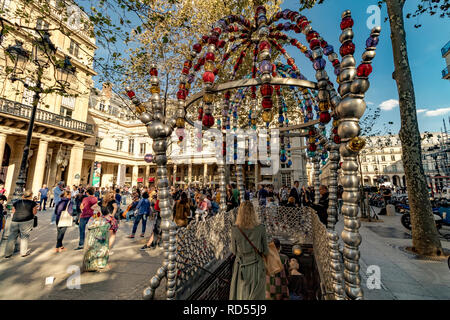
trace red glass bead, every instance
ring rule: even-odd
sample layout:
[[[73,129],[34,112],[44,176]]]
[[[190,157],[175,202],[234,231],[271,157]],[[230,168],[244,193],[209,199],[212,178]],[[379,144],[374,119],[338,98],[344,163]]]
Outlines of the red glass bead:
[[[133,99],[135,97],[135,93],[131,90],[127,91],[127,96],[131,99]]]
[[[205,83],[213,83],[215,79],[214,73],[212,72],[208,72],[208,71],[204,73],[202,78]]]
[[[337,59],[335,59],[335,61],[334,59],[332,63],[333,67],[335,67],[340,64],[339,60]]]
[[[321,41],[321,47],[324,48],[329,44],[325,41]]]
[[[263,84],[260,89],[261,93],[261,94],[263,97],[267,96],[271,96],[273,93],[273,87],[269,84]]]
[[[180,100],[185,100],[186,98],[186,90],[180,89],[177,93],[177,99]]]
[[[184,90],[185,88],[185,83],[180,83],[179,85],[179,89],[180,89]]]
[[[295,72],[296,71],[298,70],[297,66],[293,65],[292,68]]]
[[[284,24],[283,23],[279,23],[277,26],[277,30],[283,30],[284,28]]]
[[[372,72],[372,66],[369,64],[361,64],[357,69],[357,75],[360,77],[368,77]]]
[[[198,53],[202,50],[202,45],[198,43],[193,46],[193,50]]]
[[[210,126],[214,125],[214,117],[210,114],[205,114],[202,121],[203,125],[207,127],[212,127]]]
[[[320,41],[317,39],[315,39],[311,41],[310,44],[310,49],[313,50],[317,47],[320,46]]]
[[[308,134],[310,135],[308,136],[314,136],[316,133],[315,129],[310,129]]]
[[[203,35],[202,37],[202,41],[205,43],[207,43],[209,38],[207,35]]]
[[[184,67],[186,67],[191,68],[192,66],[192,61],[188,60],[184,62]]]
[[[353,42],[351,41],[347,41],[341,46],[340,51],[341,56],[344,56],[352,54],[355,52],[355,46]]]
[[[183,138],[183,136],[179,136],[178,138],[180,142],[183,141],[184,136]]]
[[[158,76],[158,72],[156,68],[151,68],[150,71],[150,75],[153,76]]]
[[[338,129],[336,126],[334,129],[333,127],[332,133],[336,135],[337,135],[338,131]]]
[[[268,98],[263,98],[262,103],[263,110],[264,109],[271,109],[273,105],[272,99],[270,97]]]
[[[185,67],[182,69],[182,73],[187,75],[188,73],[189,75],[189,70],[191,70],[187,67]]]
[[[214,45],[218,42],[218,38],[216,36],[212,36],[208,38],[208,43],[210,44],[214,44]]]
[[[300,26],[302,30],[306,28],[309,24],[309,22],[307,21],[305,21],[301,23]]]
[[[354,22],[352,18],[351,17],[347,17],[343,19],[340,25],[341,30],[346,30],[344,29],[351,28],[354,24]]]
[[[270,49],[270,45],[269,42],[265,41],[262,41],[259,45],[259,50],[261,51],[265,50],[269,50]]]
[[[227,41],[221,40],[217,43],[218,48],[223,48],[225,46],[226,42]]]
[[[206,53],[205,59],[209,61],[215,61],[215,57],[214,53],[210,52]]]
[[[295,32],[296,33],[300,33],[301,31],[300,27],[296,26],[294,26],[293,29]]]
[[[289,66],[293,66],[295,62],[293,58],[289,58],[287,61],[287,62]]]
[[[312,39],[319,37],[318,36],[320,35],[315,31],[310,31],[307,36],[306,38],[309,43]]]
[[[279,91],[281,87],[280,85],[276,85],[274,86],[275,90]]]
[[[230,55],[229,53],[225,53],[223,57],[223,61],[225,61],[229,59]]]
[[[215,27],[213,31],[218,35],[220,35],[222,32],[221,28],[217,27],[216,29]]]
[[[309,151],[313,152],[317,150],[317,145],[313,144],[310,144],[308,148]]]
[[[296,46],[298,42],[296,39],[291,39],[290,41],[291,45],[292,45]]]
[[[203,65],[204,65],[205,61],[205,58],[201,58],[198,60],[198,64]]]
[[[227,91],[225,94],[225,99],[228,100],[229,100],[231,95],[230,91]]]
[[[256,14],[258,14],[259,12],[263,12],[261,13],[266,14],[266,8],[263,6],[261,5],[257,7],[256,10]]]
[[[213,74],[216,75],[217,75],[219,71],[216,67],[213,71]]]
[[[341,142],[341,140],[339,136],[337,135],[335,135],[333,139],[333,140],[336,144],[340,144]]]
[[[320,122],[324,124],[326,124],[330,122],[331,120],[331,116],[329,112],[322,112],[320,115]]]

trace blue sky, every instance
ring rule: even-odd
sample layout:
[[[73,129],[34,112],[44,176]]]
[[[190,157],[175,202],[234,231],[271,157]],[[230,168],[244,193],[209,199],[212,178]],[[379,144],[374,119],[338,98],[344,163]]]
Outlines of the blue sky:
[[[440,131],[443,126],[442,117],[446,119],[448,129],[450,129],[447,119],[450,115],[450,80],[443,80],[441,72],[446,66],[445,60],[441,55],[441,49],[450,39],[450,19],[442,19],[436,16],[432,17],[425,15],[416,19],[405,19],[409,60],[413,77],[418,112],[419,127],[420,131]],[[381,110],[381,115],[377,125],[382,126],[385,122],[393,121],[392,132],[397,134],[401,126],[399,108],[397,104],[398,96],[396,84],[392,77],[394,67],[389,22],[383,22],[387,15],[387,10],[384,5],[381,11],[381,23],[382,31],[377,49],[377,54],[373,64],[374,70],[370,77],[371,86],[366,96],[366,102],[373,103],[373,107],[381,105],[387,110]],[[361,62],[361,55],[365,47],[365,41],[370,33],[365,23],[371,14],[366,12],[369,5],[376,5],[378,1],[372,0],[326,0],[324,4],[317,6],[310,10],[306,10],[302,13],[311,21],[312,27],[320,33],[326,41],[334,46],[336,52],[340,45],[339,41],[341,13],[347,9],[351,10],[355,23],[354,27],[357,63]],[[310,62],[295,48],[289,46],[288,53],[295,58],[298,66],[308,79],[315,80],[314,71]],[[282,5],[283,9],[299,10],[299,0],[287,0]],[[413,12],[419,1],[406,1],[405,12]],[[334,83],[335,78],[331,64],[327,62],[327,70]],[[307,44],[304,35],[296,38]],[[414,28],[415,23],[419,23],[423,26],[418,29]]]
[[[450,23],[448,18],[444,19],[434,16],[424,15],[418,18],[405,19],[409,60],[411,67],[414,83],[420,131],[440,131],[443,126],[441,119],[445,117],[449,130],[450,126],[447,120],[450,115],[450,80],[443,80],[441,72],[446,66],[445,60],[441,55],[441,49],[450,39]],[[395,123],[390,128],[395,135],[400,129],[400,116],[396,83],[392,78],[394,67],[389,22],[383,22],[388,13],[384,5],[381,11],[381,23],[382,31],[377,49],[377,55],[373,62],[374,70],[370,77],[371,86],[365,98],[370,107],[382,106],[381,115],[376,124],[380,128],[386,127],[384,123],[391,122]],[[325,3],[303,12],[312,22],[312,27],[319,32],[328,43],[334,46],[337,53],[340,46],[339,42],[341,14],[346,9],[351,10],[355,23],[354,27],[357,63],[361,62],[361,55],[365,47],[365,42],[370,33],[366,23],[372,13],[367,13],[368,6],[377,4],[378,0],[326,0]],[[288,53],[294,58],[301,71],[308,79],[315,80],[315,74],[311,64],[298,49],[291,46],[287,46]],[[299,10],[299,0],[285,0],[281,9]],[[419,1],[406,1],[405,12],[413,12]],[[331,79],[335,80],[333,69],[327,58],[327,70]],[[304,44],[307,44],[304,34],[293,35]],[[106,57],[106,50],[99,48],[96,55]],[[120,52],[126,47],[122,44],[117,43]],[[418,29],[414,28],[415,23],[419,23],[423,26]],[[135,16],[130,16],[131,20],[135,20]],[[96,80],[96,87],[101,86]]]

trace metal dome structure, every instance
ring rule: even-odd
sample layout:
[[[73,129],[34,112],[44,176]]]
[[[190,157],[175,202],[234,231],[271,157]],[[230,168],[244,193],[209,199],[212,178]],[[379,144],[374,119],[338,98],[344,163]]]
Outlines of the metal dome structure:
[[[214,25],[209,34],[202,37],[201,41],[193,46],[190,56],[183,64],[177,95],[178,103],[175,118],[166,118],[160,99],[157,66],[152,64],[150,71],[152,96],[150,102],[141,103],[132,90],[127,88],[127,94],[134,104],[142,122],[147,126],[149,136],[153,139],[154,161],[157,165],[158,185],[163,232],[164,262],[150,282],[150,286],[144,293],[145,298],[152,298],[163,277],[167,279],[167,299],[176,299],[178,266],[177,231],[172,218],[167,170],[167,140],[175,130],[182,141],[182,131],[186,123],[194,126],[194,120],[187,117],[187,110],[198,104],[198,119],[205,130],[216,127],[223,136],[237,128],[237,109],[243,96],[251,96],[251,110],[248,115],[248,126],[255,130],[257,114],[261,116],[267,128],[273,119],[274,101],[278,102],[278,123],[283,132],[307,128],[307,155],[313,159],[315,175],[314,186],[317,191],[319,184],[320,159],[329,161],[331,172],[329,191],[328,223],[324,240],[328,249],[331,278],[328,289],[330,299],[362,299],[359,270],[360,222],[358,218],[359,182],[357,175],[357,154],[366,144],[360,135],[359,120],[366,110],[365,94],[369,87],[368,78],[372,71],[371,63],[374,58],[380,32],[380,27],[374,28],[367,40],[361,63],[357,66],[354,55],[355,51],[353,27],[354,22],[348,9],[342,14],[339,56],[311,25],[310,21],[300,13],[287,9],[267,18],[265,6],[257,6],[253,21],[241,16],[232,15],[223,18]],[[340,158],[343,175],[343,202],[344,230],[341,235],[344,245],[344,264],[340,262],[338,243],[339,236],[334,230],[337,199],[337,174]],[[285,110],[281,90],[294,90],[300,105],[298,111],[304,121],[302,125],[290,126],[284,115]],[[288,44],[299,49],[311,63],[315,71],[316,81],[310,81],[305,78],[294,60],[284,48]],[[218,76],[221,68],[227,65],[232,54],[239,52],[230,79],[223,82]],[[218,163],[220,177],[221,211],[226,210],[225,197],[225,162],[222,158]],[[235,79],[245,58],[252,53],[252,67],[249,76],[239,79]],[[337,91],[325,69],[326,56],[332,65],[338,86]],[[193,95],[189,95],[194,82],[200,75],[203,82],[203,89]],[[306,36],[307,45],[285,34],[288,30]],[[220,98],[221,119],[214,119],[213,101]],[[235,144],[233,150],[222,138],[222,155],[237,152]],[[288,161],[287,146],[289,142],[282,139],[282,147],[281,161]],[[242,166],[237,164],[237,176],[239,188],[243,193]],[[275,54],[285,60],[285,64],[272,61]],[[327,138],[326,125],[332,121],[331,132]],[[232,100],[232,90],[238,90],[236,97]]]

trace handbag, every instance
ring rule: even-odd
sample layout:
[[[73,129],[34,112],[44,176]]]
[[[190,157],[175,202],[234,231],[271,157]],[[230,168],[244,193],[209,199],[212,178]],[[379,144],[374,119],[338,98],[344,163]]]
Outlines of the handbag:
[[[33,228],[36,228],[38,225],[38,217],[35,215],[33,219]]]
[[[58,227],[71,227],[73,223],[73,218],[67,210],[70,204],[70,200],[67,205],[66,208],[64,211],[62,211],[58,224]]]
[[[263,259],[267,275],[272,276],[282,271],[283,270],[283,266],[278,252],[273,241],[269,243],[268,248],[269,246],[269,251],[268,255],[265,255],[257,249],[257,248],[250,240],[244,232],[238,227],[239,230],[244,237],[249,243],[253,248],[257,254],[261,256]]]

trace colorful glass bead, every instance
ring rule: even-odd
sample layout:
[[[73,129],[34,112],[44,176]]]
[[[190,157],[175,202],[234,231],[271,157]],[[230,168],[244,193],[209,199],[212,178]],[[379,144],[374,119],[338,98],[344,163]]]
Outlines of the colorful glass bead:
[[[360,77],[367,77],[371,74],[373,69],[372,68],[371,64],[361,64],[357,69],[357,75]]]
[[[205,83],[213,83],[215,79],[214,73],[208,71],[204,73],[202,78]]]
[[[340,51],[341,56],[343,57],[347,55],[353,54],[355,51],[355,46],[353,42],[351,41],[347,41],[341,46]]]

